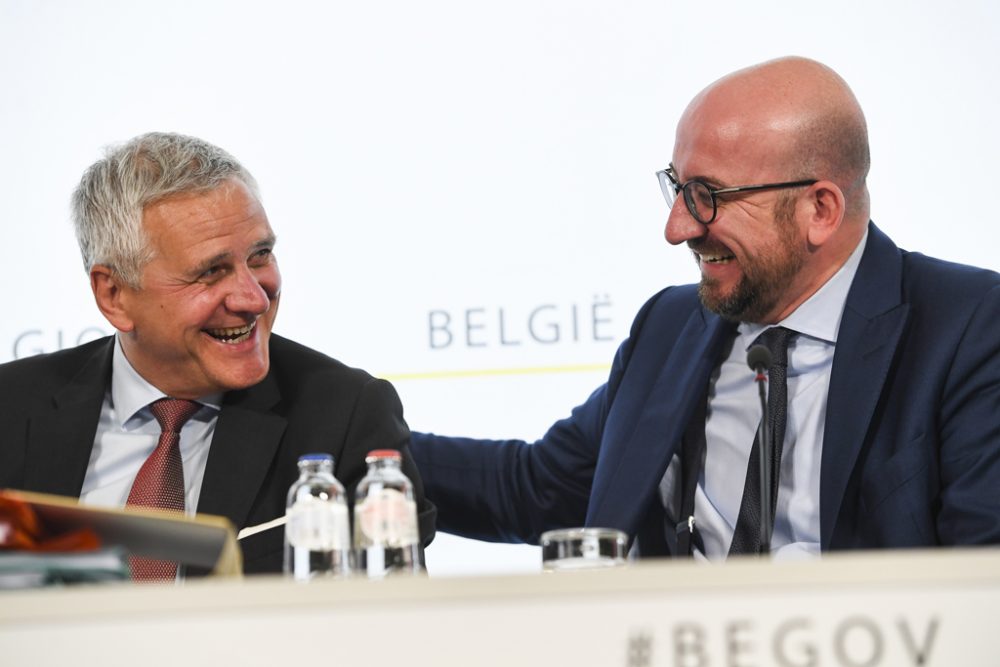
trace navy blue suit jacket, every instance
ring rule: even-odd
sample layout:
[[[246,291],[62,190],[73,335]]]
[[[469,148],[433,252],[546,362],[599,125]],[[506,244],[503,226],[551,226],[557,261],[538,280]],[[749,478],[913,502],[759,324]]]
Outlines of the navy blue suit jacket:
[[[995,272],[949,263],[899,249],[871,223],[867,245],[846,303],[835,351],[829,390],[821,468],[820,509],[822,550],[1000,543],[1000,276]],[[657,487],[720,358],[732,325],[701,307],[695,285],[667,288],[650,299],[636,316],[630,335],[616,353],[608,381],[535,443],[473,440],[414,433],[412,447],[429,498],[439,507],[438,529],[484,540],[537,542],[542,531],[558,527],[589,525],[618,528],[635,537],[657,497]]]

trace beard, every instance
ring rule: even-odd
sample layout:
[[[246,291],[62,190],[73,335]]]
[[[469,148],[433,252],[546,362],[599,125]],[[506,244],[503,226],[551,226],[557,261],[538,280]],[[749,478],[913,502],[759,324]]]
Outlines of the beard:
[[[792,210],[782,202],[775,207],[774,224],[777,233],[775,241],[765,246],[757,257],[747,257],[741,264],[742,276],[729,293],[723,293],[718,280],[703,276],[699,288],[699,297],[704,307],[730,321],[761,323],[773,311],[806,260],[807,251],[800,241]],[[691,246],[696,252],[698,246]]]

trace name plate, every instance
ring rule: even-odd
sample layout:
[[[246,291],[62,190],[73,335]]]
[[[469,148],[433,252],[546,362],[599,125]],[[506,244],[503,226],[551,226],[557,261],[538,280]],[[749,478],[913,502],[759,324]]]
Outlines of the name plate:
[[[334,581],[297,584],[277,578],[188,582],[184,585],[113,586],[0,594],[0,651],[4,664],[60,665],[71,664],[133,665],[141,659],[144,666],[208,663],[294,664],[299,660],[325,660],[332,664],[397,665],[660,667],[834,667],[1000,665],[1000,549],[834,555],[816,561],[775,563],[750,559],[717,564],[672,561],[644,562],[618,568],[497,577]]]

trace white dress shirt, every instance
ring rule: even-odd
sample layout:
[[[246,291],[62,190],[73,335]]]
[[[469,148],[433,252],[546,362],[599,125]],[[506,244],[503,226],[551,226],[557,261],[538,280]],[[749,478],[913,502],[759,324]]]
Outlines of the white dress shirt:
[[[80,496],[82,503],[111,507],[124,507],[134,480],[142,465],[156,447],[161,430],[149,407],[150,403],[167,396],[138,374],[125,357],[120,341],[115,339],[111,384],[105,396],[94,444]],[[185,510],[187,514],[195,514],[210,446],[221,405],[222,393],[198,399],[202,406],[181,429],[179,446],[183,463],[185,487]]]
[[[867,240],[867,232],[846,262],[820,289],[777,325],[796,331],[789,344],[787,379],[788,407],[771,550],[773,558],[792,558],[818,555],[820,550],[820,476],[827,400],[836,340],[845,304]],[[722,361],[710,380],[706,428],[706,455],[695,497],[695,520],[705,551],[694,550],[696,558],[724,559],[728,554],[740,508],[751,447],[762,415],[754,373],[747,366],[746,353],[767,326],[742,322]],[[668,530],[672,530],[679,510],[679,460],[675,455],[661,483],[660,492],[668,514]]]

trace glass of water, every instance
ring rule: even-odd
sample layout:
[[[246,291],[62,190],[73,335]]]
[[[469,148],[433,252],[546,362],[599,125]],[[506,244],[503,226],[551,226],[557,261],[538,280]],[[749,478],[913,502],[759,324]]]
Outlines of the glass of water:
[[[548,531],[541,535],[543,571],[558,571],[612,567],[626,565],[628,536],[620,530],[607,528],[568,528]]]

